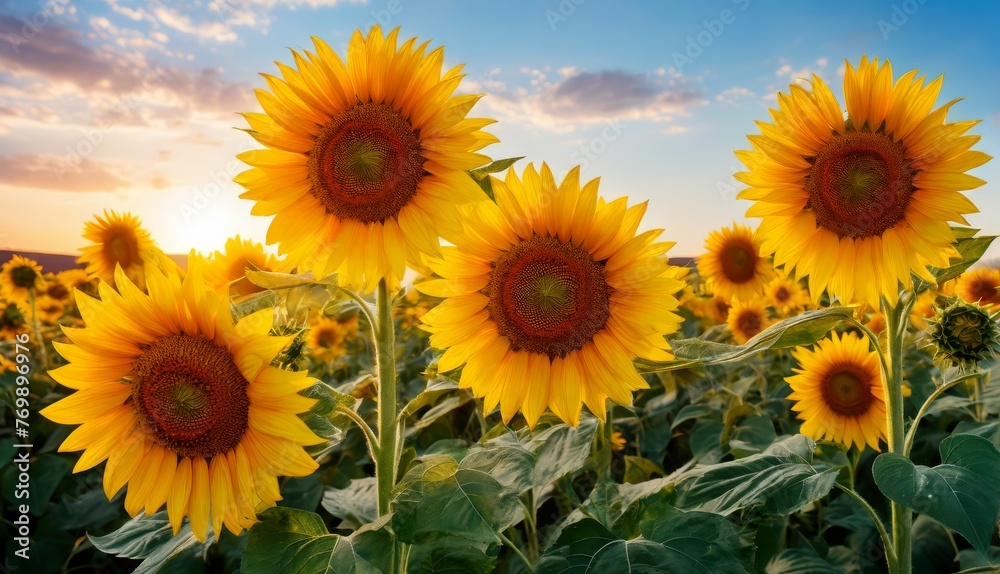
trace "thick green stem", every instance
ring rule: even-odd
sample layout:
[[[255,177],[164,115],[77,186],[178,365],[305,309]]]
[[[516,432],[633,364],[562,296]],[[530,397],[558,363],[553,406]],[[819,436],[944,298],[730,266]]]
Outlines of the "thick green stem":
[[[392,311],[392,303],[385,280],[380,280],[376,294],[377,327],[375,344],[377,369],[379,381],[378,394],[378,437],[379,447],[376,458],[376,469],[379,516],[388,514],[390,496],[396,480],[399,452],[399,428],[398,424],[395,358],[394,321]]]
[[[890,305],[883,299],[883,314],[886,320],[887,338],[886,368],[887,366],[886,395],[889,452],[905,456],[905,428],[903,386],[903,342],[908,321],[908,313],[912,300],[912,294],[906,292],[896,305]],[[903,505],[893,501],[891,505],[892,517],[892,534],[893,546],[891,550],[895,555],[895,564],[889,559],[890,572],[894,574],[910,574],[912,569],[911,542],[912,510]]]

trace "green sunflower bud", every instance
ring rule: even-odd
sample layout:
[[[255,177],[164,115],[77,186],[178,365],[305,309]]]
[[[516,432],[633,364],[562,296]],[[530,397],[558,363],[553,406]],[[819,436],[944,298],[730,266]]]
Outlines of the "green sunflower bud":
[[[957,302],[942,311],[931,321],[930,335],[938,350],[935,356],[935,360],[965,369],[972,369],[981,361],[997,354],[1000,350],[1000,335],[996,319],[979,305]]]

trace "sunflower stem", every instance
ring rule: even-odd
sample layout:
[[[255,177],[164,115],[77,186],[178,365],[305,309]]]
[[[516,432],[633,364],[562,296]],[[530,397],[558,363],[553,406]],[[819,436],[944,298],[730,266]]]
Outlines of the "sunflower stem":
[[[883,314],[886,318],[887,342],[886,366],[888,371],[886,379],[886,393],[888,436],[888,451],[905,456],[905,428],[903,386],[903,343],[907,325],[909,311],[913,301],[912,293],[903,293],[897,304],[890,304],[884,298],[882,302]],[[891,501],[892,519],[892,552],[895,556],[895,564],[887,557],[892,574],[910,574],[912,569],[911,541],[912,511],[904,505]]]
[[[376,459],[376,473],[379,517],[388,514],[391,491],[395,484],[398,464],[399,438],[395,360],[395,337],[391,298],[384,278],[379,283],[376,293],[376,307],[378,327],[375,340],[377,369],[379,381],[378,396],[378,437],[379,447]]]
[[[886,554],[890,572],[898,571],[898,567],[896,564],[896,558],[892,550],[892,540],[889,535],[882,520],[872,506],[858,493],[852,488],[847,487],[835,482],[834,486],[857,501],[870,515],[878,531],[887,551]]]

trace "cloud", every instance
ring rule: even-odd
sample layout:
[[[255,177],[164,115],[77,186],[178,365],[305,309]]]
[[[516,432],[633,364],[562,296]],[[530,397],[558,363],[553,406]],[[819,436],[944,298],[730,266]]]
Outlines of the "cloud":
[[[4,174],[3,185],[12,187],[44,189],[63,191],[114,191],[131,185],[123,176],[120,169],[111,164],[84,158],[73,162],[53,155],[16,155],[12,156],[0,156],[0,173]]]
[[[194,35],[204,39],[211,39],[219,43],[233,42],[237,40],[237,35],[224,21],[207,21],[203,20],[194,25],[190,17],[178,11],[160,5],[152,8],[153,15],[159,23],[183,33]]]
[[[521,69],[522,73],[528,75],[530,88],[518,88],[508,92],[505,84],[497,79],[493,70],[487,77],[470,82],[467,87],[489,91],[491,95],[483,100],[484,105],[511,119],[545,127],[558,131],[573,131],[575,123],[597,123],[615,119],[639,119],[657,122],[673,122],[676,116],[685,115],[693,108],[706,102],[702,91],[692,86],[685,80],[656,73],[651,75],[616,71],[587,72],[568,66],[557,71],[558,79],[554,81],[549,79],[550,69]]]
[[[222,147],[224,142],[221,140],[210,138],[201,132],[193,132],[187,134],[184,136],[177,139],[177,141],[198,145],[202,145],[212,147]]]
[[[716,95],[714,99],[719,102],[728,104],[732,104],[745,97],[753,97],[757,94],[747,88],[743,87],[732,87]]]
[[[98,50],[84,44],[78,31],[54,23],[39,30],[36,37],[18,45],[16,51],[0,49],[0,77],[0,87],[5,87],[11,95],[33,101],[63,98],[63,109],[71,108],[65,100],[77,99],[78,107],[89,108],[100,121],[132,125],[178,125],[195,113],[207,113],[229,121],[233,112],[253,106],[251,90],[247,85],[226,81],[220,68],[190,69],[161,65],[140,53],[121,53],[111,46]],[[0,35],[18,33],[21,23],[12,17],[0,15]],[[91,20],[92,27],[107,32],[114,27],[103,19]]]

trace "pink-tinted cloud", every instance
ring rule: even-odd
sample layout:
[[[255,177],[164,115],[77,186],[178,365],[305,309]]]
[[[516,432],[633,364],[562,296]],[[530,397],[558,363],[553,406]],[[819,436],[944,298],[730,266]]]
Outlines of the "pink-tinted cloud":
[[[112,191],[128,187],[130,183],[124,179],[120,169],[115,165],[84,158],[73,162],[57,156],[43,155],[16,155],[12,156],[0,156],[0,171],[3,175],[3,184],[14,188],[31,188],[64,191]]]

